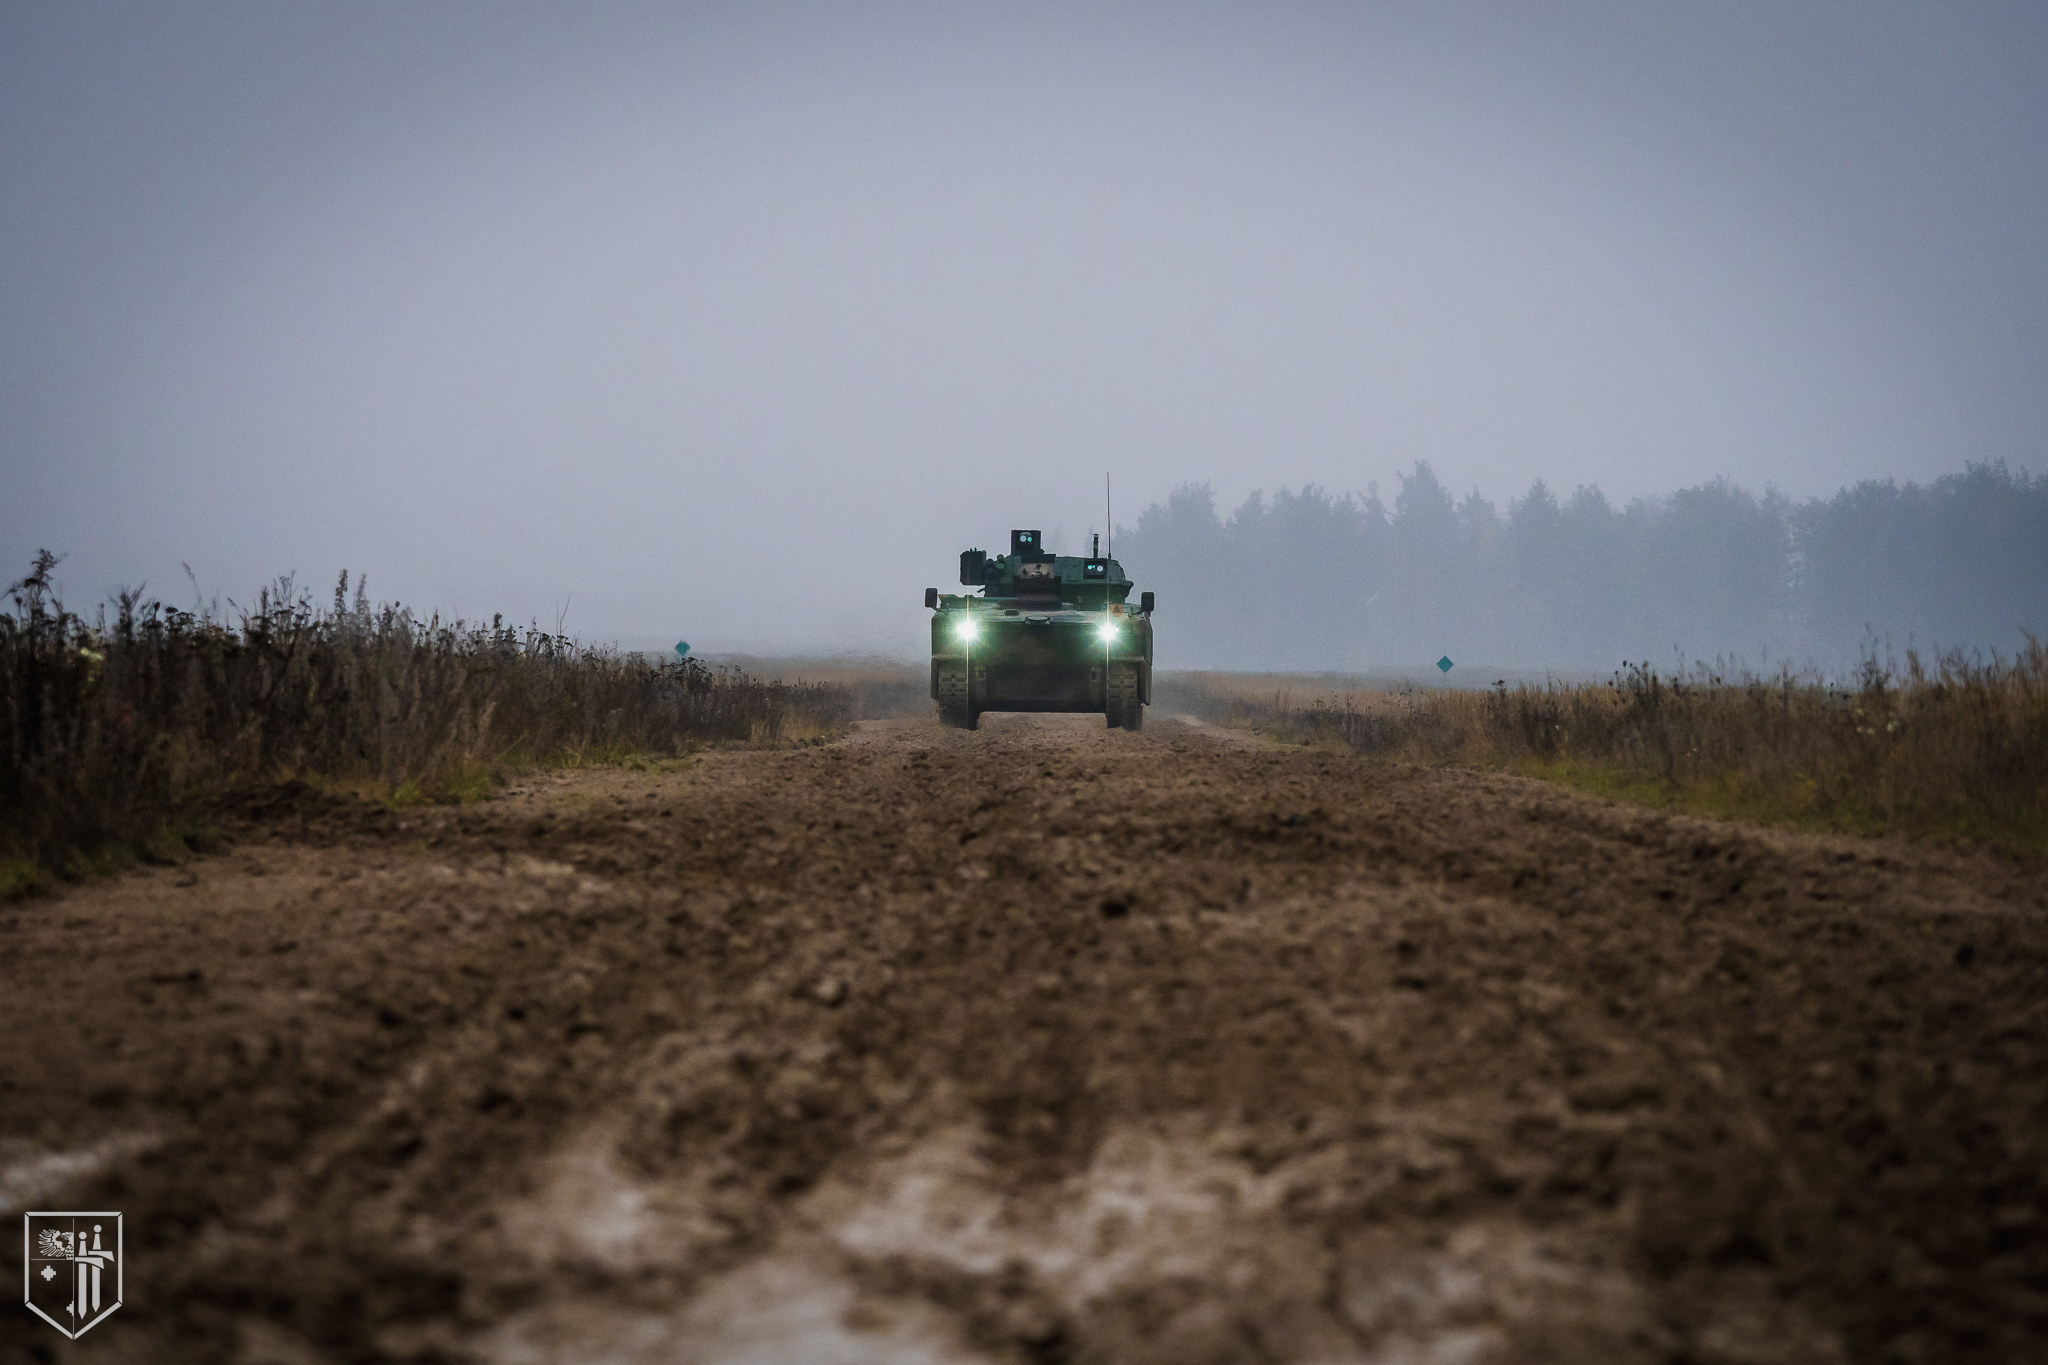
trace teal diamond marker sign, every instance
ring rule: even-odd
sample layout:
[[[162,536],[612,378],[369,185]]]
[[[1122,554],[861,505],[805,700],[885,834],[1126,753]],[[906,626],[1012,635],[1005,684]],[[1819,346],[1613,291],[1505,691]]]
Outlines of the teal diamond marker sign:
[[[1453,661],[1446,655],[1438,660],[1436,665],[1442,672],[1447,673],[1453,668]]]

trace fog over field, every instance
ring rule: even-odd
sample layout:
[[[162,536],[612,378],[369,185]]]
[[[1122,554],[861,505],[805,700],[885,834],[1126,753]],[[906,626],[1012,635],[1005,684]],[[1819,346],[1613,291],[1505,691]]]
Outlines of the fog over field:
[[[1718,674],[1857,673],[1871,660],[1897,671],[1959,653],[1976,661],[2015,655],[2048,634],[2048,479],[1983,464],[1925,485],[1865,480],[1830,497],[1793,501],[1773,491],[1760,497],[1725,480],[1618,505],[1586,485],[1564,495],[1539,480],[1498,506],[1477,492],[1456,499],[1421,461],[1387,497],[1338,495],[1315,487],[1252,495],[1227,514],[1206,485],[1185,485],[1142,513],[1120,543],[1158,591],[1182,608],[1173,617],[1181,667],[1246,670],[1334,670],[1387,673],[1460,687],[1541,673],[1603,677],[1630,662],[1668,674],[1707,665]],[[1439,679],[1430,661],[1454,661]]]
[[[284,570],[323,592],[343,567],[368,573],[372,595],[646,645],[687,638],[702,651],[920,650],[923,587],[949,584],[958,551],[1033,525],[1070,551],[1103,525],[1103,473],[1114,473],[1119,557],[1161,595],[1160,666],[1372,667],[1475,651],[1497,664],[1600,668],[1651,651],[1839,660],[1869,625],[1926,643],[2006,647],[2043,623],[2048,332],[2048,10],[2021,4],[523,5],[8,4],[0,24],[0,574],[12,579],[47,545],[72,605],[137,582],[170,600],[246,596]]]

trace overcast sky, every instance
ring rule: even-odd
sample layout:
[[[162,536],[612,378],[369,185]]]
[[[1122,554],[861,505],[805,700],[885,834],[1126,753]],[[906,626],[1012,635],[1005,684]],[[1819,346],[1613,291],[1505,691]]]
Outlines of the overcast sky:
[[[1279,485],[1359,490],[1427,458],[1451,487],[1505,500],[1537,478],[1629,499],[1719,477],[1807,497],[1868,476],[1926,480],[1985,459],[2041,470],[2048,389],[2048,6],[2032,3],[986,5],[0,4],[0,575],[18,578],[38,545],[70,554],[61,577],[74,600],[137,582],[184,604],[198,586],[238,599],[286,569],[325,592],[342,566],[367,571],[373,594],[443,611],[534,617],[590,638],[678,639],[709,648],[921,647],[923,586],[948,583],[959,549],[1035,524],[1080,549],[1112,470],[1121,521],[1185,480],[1213,483],[1224,506]]]

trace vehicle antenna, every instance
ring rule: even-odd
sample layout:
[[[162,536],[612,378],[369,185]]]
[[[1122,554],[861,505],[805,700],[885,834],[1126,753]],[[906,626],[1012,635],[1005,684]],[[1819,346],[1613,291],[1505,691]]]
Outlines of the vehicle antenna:
[[[1105,478],[1105,510],[1106,530],[1109,543],[1110,553],[1109,557],[1113,557],[1113,520],[1111,512],[1110,487],[1110,475],[1106,471]]]

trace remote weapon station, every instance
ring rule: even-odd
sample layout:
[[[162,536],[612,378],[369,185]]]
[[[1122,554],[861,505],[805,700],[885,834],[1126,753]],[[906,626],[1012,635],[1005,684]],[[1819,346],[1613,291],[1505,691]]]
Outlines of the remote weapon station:
[[[931,692],[944,724],[974,730],[982,712],[1101,712],[1110,728],[1141,729],[1144,705],[1151,701],[1154,592],[1142,592],[1135,610],[1129,605],[1132,585],[1115,559],[1101,556],[1099,535],[1088,558],[1045,553],[1037,529],[1012,530],[1010,554],[992,556],[977,548],[961,553],[960,583],[981,589],[981,595],[943,595],[928,587],[924,604],[936,612],[932,622]]]

